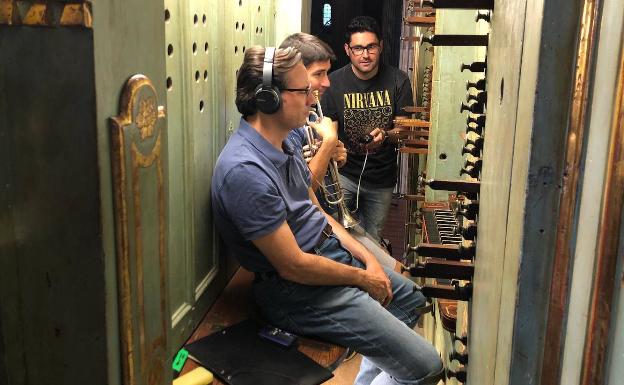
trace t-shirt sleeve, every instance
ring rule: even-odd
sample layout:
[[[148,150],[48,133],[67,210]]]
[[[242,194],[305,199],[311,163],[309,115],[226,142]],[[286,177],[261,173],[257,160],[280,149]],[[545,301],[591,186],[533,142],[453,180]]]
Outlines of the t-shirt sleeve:
[[[338,113],[339,115],[338,107],[335,100],[336,98],[335,92],[332,92],[330,87],[330,89],[326,90],[321,99],[321,106],[323,111],[323,115],[333,120],[334,121],[338,121]]]
[[[403,108],[414,104],[413,100],[413,96],[411,84],[408,77],[403,72],[399,72],[399,75],[397,81],[397,99],[396,106],[395,115],[400,116],[406,116],[411,115],[404,111]]]
[[[229,172],[216,195],[226,215],[244,238],[250,241],[271,233],[276,230],[286,219],[286,206],[276,187],[269,177],[257,166],[252,164],[240,164]]]

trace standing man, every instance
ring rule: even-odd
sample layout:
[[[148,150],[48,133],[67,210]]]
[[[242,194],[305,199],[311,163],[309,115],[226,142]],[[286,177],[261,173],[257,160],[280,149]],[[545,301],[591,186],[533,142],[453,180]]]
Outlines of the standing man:
[[[326,174],[329,162],[333,159],[337,162],[338,167],[342,167],[346,163],[347,155],[343,143],[338,140],[336,126],[318,125],[319,133],[323,139],[320,145],[311,159],[307,159],[312,178],[312,187],[323,210],[332,215],[336,210],[335,205],[328,203],[326,199],[326,194],[334,201],[338,196],[334,188],[334,183],[329,177],[325,178],[325,185],[319,189],[320,184]],[[281,43],[280,48],[284,49],[290,47],[296,48],[301,54],[302,61],[308,74],[308,80],[313,91],[318,91],[320,98],[330,86],[328,74],[331,67],[331,61],[336,60],[333,50],[324,42],[316,36],[301,32],[290,35]],[[379,240],[367,234],[359,224],[348,229],[353,236],[369,250],[373,253],[382,266],[388,267],[400,273],[402,264],[389,255],[386,250],[380,247]],[[300,127],[291,131],[289,137],[298,148],[304,149],[307,144],[305,127]]]
[[[264,315],[274,325],[300,334],[314,336],[351,348],[363,354],[368,365],[366,374],[372,376],[363,383],[379,385],[436,384],[443,374],[443,368],[437,352],[430,344],[411,329],[419,316],[418,308],[424,305],[425,299],[413,282],[392,270],[382,268],[373,256],[341,226],[317,207],[310,185],[310,174],[301,155],[287,138],[293,128],[302,126],[314,101],[305,68],[296,49],[275,50],[271,48],[251,47],[246,52],[238,74],[236,104],[242,116],[239,128],[230,138],[218,159],[212,181],[212,207],[218,229],[225,242],[228,254],[235,256],[243,267],[255,273],[254,296]]]
[[[346,190],[346,197],[351,208],[356,211],[366,231],[377,238],[381,238],[381,233],[390,205],[397,176],[397,162],[396,145],[400,130],[393,128],[393,119],[400,115],[403,107],[414,104],[409,79],[405,73],[395,68],[380,64],[380,56],[383,49],[383,43],[379,25],[372,17],[360,16],[351,20],[347,28],[344,49],[351,63],[329,75],[332,87],[326,91],[322,100],[323,112],[337,124],[339,137],[345,144],[348,154],[346,165],[340,169],[342,187]]]

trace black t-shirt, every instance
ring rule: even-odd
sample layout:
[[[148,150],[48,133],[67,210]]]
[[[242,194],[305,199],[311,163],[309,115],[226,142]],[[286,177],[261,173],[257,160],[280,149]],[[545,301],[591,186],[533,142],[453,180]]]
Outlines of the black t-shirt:
[[[408,115],[402,112],[403,107],[413,105],[412,91],[409,79],[405,73],[393,67],[380,65],[378,74],[370,80],[362,80],[356,77],[350,63],[330,74],[330,87],[324,94],[321,101],[324,115],[338,122],[339,139],[344,143],[348,152],[347,163],[340,169],[340,173],[354,181],[358,180],[362,171],[366,150],[361,140],[375,128],[391,129],[394,115]],[[369,152],[362,178],[362,185],[368,187],[392,187],[396,184],[397,157],[395,145],[387,142]]]

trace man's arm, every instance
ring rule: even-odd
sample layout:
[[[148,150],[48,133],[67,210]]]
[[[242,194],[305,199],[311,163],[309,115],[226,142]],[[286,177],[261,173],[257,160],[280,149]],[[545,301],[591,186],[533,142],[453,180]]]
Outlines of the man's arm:
[[[356,258],[366,265],[366,270],[383,277],[387,277],[377,258],[363,245],[350,234],[347,229],[346,229],[330,215],[325,212],[320,205],[313,191],[310,188],[309,194],[312,201],[326,217],[336,235],[341,242],[342,246],[346,249]],[[388,303],[392,298],[392,294],[390,291],[388,299]]]
[[[381,267],[375,257],[358,241],[338,222],[330,215],[325,212],[320,205],[317,198],[311,191],[310,198],[320,211],[324,214],[336,235],[340,240],[343,246],[356,258],[366,265],[367,269]]]
[[[371,149],[381,146],[382,143],[387,142],[394,144],[396,144],[402,132],[409,130],[407,129],[399,127],[386,130],[379,128],[375,128],[369,133],[374,139],[366,146]],[[409,118],[411,116],[405,116],[401,115],[399,116],[395,116],[393,119]]]
[[[300,249],[292,232],[287,222],[283,222],[275,231],[252,241],[255,246],[264,254],[282,278],[302,284],[311,285],[331,285],[356,286],[369,293],[371,297],[385,305],[392,300],[392,291],[389,279],[385,274],[380,275],[375,271],[361,269],[336,262],[328,258],[305,252]]]

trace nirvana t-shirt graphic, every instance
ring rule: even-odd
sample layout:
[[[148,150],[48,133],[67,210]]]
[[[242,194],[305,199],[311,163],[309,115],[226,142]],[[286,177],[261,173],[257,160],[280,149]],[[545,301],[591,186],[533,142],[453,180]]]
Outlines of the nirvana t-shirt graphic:
[[[388,89],[365,93],[358,93],[356,92],[344,94],[344,125],[346,140],[346,146],[351,152],[363,154],[367,151],[363,142],[364,138],[376,127],[385,128],[389,121],[392,121],[393,111]],[[369,153],[377,153],[381,148],[369,150]]]
[[[403,107],[413,105],[412,93],[409,79],[405,73],[393,67],[381,66],[377,75],[368,81],[356,78],[350,64],[330,74],[330,88],[325,92],[321,101],[325,115],[338,122],[339,138],[345,145],[348,152],[347,163],[339,170],[341,174],[356,182],[362,174],[361,184],[367,187],[392,187],[396,182],[396,159],[397,155],[395,145],[385,142],[378,148],[367,150],[363,141],[374,128],[391,129],[393,120],[396,115],[409,115],[402,112]]]

